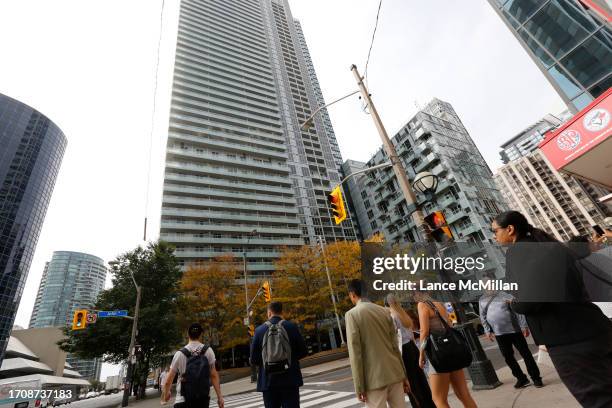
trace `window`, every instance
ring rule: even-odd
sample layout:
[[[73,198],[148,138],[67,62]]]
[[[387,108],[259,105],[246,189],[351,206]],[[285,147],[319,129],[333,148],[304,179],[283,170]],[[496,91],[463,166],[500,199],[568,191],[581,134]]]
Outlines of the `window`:
[[[612,37],[606,30],[601,30],[573,51],[561,61],[567,69],[578,81],[586,86],[590,86],[595,82],[607,75],[612,65]]]

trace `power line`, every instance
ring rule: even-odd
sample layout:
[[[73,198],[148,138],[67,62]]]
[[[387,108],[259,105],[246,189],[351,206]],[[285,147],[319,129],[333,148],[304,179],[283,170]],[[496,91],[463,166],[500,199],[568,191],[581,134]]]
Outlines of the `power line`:
[[[364,71],[364,78],[367,80],[368,67],[370,56],[372,49],[378,24],[380,11],[382,3],[382,0],[380,0],[379,3],[376,18],[374,30],[372,36],[371,43],[369,49],[367,58]]]
[[[162,0],[160,14],[159,34],[157,48],[157,54],[155,70],[153,103],[151,118],[151,122],[149,142],[149,150],[147,172],[146,193],[145,197],[144,226],[143,240],[146,241],[147,233],[147,226],[150,186],[151,173],[152,151],[153,138],[156,107],[156,103],[158,83],[158,77],[161,43],[163,28],[163,16],[165,0]]]

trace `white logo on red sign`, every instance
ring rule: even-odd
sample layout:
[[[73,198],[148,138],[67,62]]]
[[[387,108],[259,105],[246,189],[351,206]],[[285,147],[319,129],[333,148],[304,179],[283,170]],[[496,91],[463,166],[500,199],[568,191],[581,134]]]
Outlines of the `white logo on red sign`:
[[[610,121],[610,113],[606,109],[600,108],[595,109],[586,114],[583,120],[583,124],[584,128],[592,132],[596,132],[606,128]]]
[[[560,134],[556,141],[559,148],[566,151],[572,150],[576,148],[580,144],[581,138],[580,133],[575,130],[571,129],[565,131]]]

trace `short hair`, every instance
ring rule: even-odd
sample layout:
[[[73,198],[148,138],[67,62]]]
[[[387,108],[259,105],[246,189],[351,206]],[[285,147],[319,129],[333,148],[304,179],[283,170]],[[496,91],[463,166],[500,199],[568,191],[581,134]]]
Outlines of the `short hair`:
[[[348,293],[352,293],[356,295],[358,297],[362,297],[362,292],[363,284],[362,280],[358,279],[354,279],[349,282],[348,287]]]
[[[277,301],[273,301],[275,302],[271,302],[267,307],[268,310],[274,314],[281,314],[283,311],[282,303]]]
[[[194,323],[189,327],[188,331],[188,335],[191,340],[195,340],[199,338],[202,335],[203,331],[203,327],[198,323]]]

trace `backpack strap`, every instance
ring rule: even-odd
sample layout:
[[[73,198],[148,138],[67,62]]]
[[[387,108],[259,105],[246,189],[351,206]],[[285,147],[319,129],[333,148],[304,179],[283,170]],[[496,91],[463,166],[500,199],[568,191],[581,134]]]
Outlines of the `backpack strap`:
[[[185,347],[184,347],[179,350],[186,358],[189,358],[194,354],[190,351]]]

